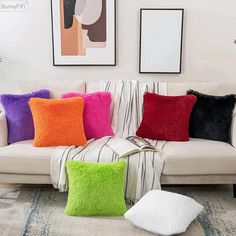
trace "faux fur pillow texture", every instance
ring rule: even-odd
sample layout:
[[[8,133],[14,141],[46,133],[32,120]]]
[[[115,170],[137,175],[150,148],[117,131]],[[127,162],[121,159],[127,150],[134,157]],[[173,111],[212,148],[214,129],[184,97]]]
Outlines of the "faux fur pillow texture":
[[[46,99],[32,98],[29,103],[32,112],[35,130],[35,135],[33,145],[38,147],[51,146],[69,146],[73,145],[77,146],[81,146],[85,145],[87,141],[85,136],[83,124],[83,119],[84,99],[79,97],[75,98],[63,99]]]
[[[136,226],[143,229],[154,233],[160,235],[176,235],[185,232],[188,227],[191,223],[200,213],[203,209],[203,206],[198,203],[193,199],[189,197],[175,193],[159,190],[152,190],[147,193],[131,208],[125,213],[124,217],[130,222]]]
[[[234,94],[223,96],[214,96],[203,94],[193,90],[188,90],[187,94],[195,95],[198,99],[193,109],[190,120],[190,137],[220,141],[226,142],[230,143],[230,131],[232,119],[233,111],[235,106],[236,98]]]
[[[65,211],[65,215],[76,216],[122,216],[127,210],[124,198],[124,190],[125,178],[126,162],[123,160],[117,162],[109,163],[89,163],[78,161],[72,161],[67,162],[66,166],[69,180],[69,190],[67,203]]]
[[[108,92],[96,92],[94,93],[90,93],[86,94],[80,93],[69,93],[62,95],[62,98],[78,97],[83,97],[85,101],[85,105],[83,117],[85,132],[87,139],[89,139],[93,138],[97,139],[101,138],[105,136],[113,136],[114,134],[111,127],[110,116],[110,107],[112,98],[110,93]]]
[[[50,96],[50,92],[47,90],[43,89],[38,91],[27,94],[18,95],[10,94],[6,94],[0,95],[0,99],[1,103],[3,106],[6,114],[8,130],[8,142],[9,144],[20,141],[32,139],[34,138],[34,129],[33,120],[29,105],[28,103],[31,98],[47,98],[47,100]]]
[[[143,119],[139,128],[136,133],[139,137],[148,138],[156,140],[179,141],[189,141],[189,120],[192,109],[197,99],[195,95],[175,96],[164,96],[152,93],[146,93],[144,96],[144,110]]]

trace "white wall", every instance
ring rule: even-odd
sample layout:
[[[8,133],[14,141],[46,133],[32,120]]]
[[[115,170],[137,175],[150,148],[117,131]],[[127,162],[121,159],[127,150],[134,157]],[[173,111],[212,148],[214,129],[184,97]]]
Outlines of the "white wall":
[[[118,63],[116,67],[53,67],[52,62],[51,25],[50,4],[50,0],[29,0],[30,6],[28,12],[0,12],[0,54],[3,58],[4,62],[0,64],[0,87],[7,86],[17,81],[47,80],[49,79],[58,80],[65,79],[69,81],[75,79],[89,81],[107,79],[105,80],[132,79],[170,81],[221,81],[234,82],[236,79],[236,46],[233,42],[236,37],[236,0],[161,0],[117,0],[117,25],[118,30],[117,55]],[[139,23],[139,9],[143,7],[157,7],[184,8],[185,12],[183,52],[183,73],[180,75],[152,75],[138,74]]]

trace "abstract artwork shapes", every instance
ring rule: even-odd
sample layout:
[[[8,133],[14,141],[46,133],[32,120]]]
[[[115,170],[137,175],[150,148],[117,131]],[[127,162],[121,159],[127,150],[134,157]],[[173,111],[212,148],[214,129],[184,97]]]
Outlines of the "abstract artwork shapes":
[[[116,44],[115,36],[116,38],[115,13],[115,0],[52,0],[52,14],[53,36],[54,65],[116,65]]]
[[[103,7],[104,9],[105,7],[104,3],[107,1],[97,0],[96,1],[90,0],[84,0],[82,1],[78,0],[77,2],[76,0],[75,10],[75,14],[79,21],[84,25],[91,25],[95,23],[100,18],[102,11]],[[79,3],[82,2],[82,4]]]

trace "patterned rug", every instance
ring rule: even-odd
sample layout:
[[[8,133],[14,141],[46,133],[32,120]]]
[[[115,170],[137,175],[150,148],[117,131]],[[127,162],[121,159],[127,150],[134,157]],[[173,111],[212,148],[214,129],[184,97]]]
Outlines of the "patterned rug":
[[[148,236],[152,235],[133,226],[123,219],[123,217],[66,217],[63,213],[67,198],[67,194],[58,192],[51,187],[47,186],[34,187],[30,186],[0,186],[0,236],[8,235],[12,236],[25,235],[43,235],[62,236],[66,235],[97,236],[118,236],[122,235],[131,236]],[[205,209],[197,219],[182,236],[236,236],[236,200],[232,196],[232,186],[183,186],[181,187],[164,187],[165,190],[181,193],[192,197],[205,206]]]

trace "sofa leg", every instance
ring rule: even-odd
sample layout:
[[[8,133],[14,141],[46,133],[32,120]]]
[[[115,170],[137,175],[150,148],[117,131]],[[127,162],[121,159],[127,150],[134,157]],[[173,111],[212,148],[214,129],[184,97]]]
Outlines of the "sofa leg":
[[[236,184],[233,184],[233,195],[235,199],[236,197]]]

